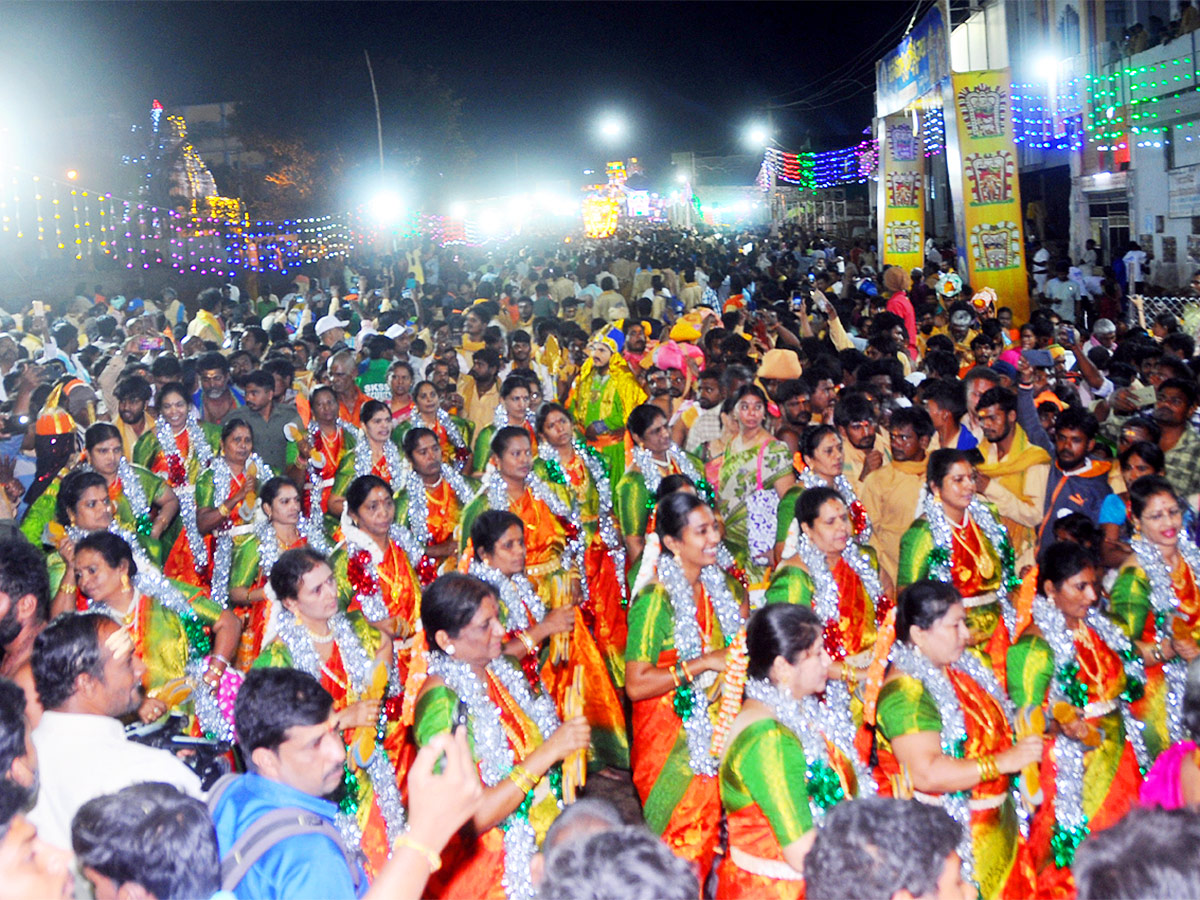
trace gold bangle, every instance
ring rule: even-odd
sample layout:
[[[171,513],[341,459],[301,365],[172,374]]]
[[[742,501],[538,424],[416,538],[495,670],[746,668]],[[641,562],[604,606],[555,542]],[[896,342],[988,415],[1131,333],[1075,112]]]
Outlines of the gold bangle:
[[[681,681],[675,665],[668,668],[668,669],[673,681],[673,687],[678,689],[681,685]]]
[[[687,660],[682,660],[680,664],[685,680],[689,682],[693,682],[694,678],[687,666]]]
[[[217,510],[223,518],[229,518],[230,511],[226,504],[222,503],[217,508]]]
[[[393,850],[404,848],[410,849],[425,859],[431,874],[439,870],[441,866],[440,855],[428,847],[416,841],[407,834],[403,834],[396,839],[393,844]]]
[[[527,794],[535,789],[538,779],[536,779],[522,766],[518,764],[512,767],[508,777],[523,793]]]
[[[526,648],[527,652],[531,655],[536,655],[537,651],[537,647],[528,635],[527,631],[517,631],[515,636],[516,636]]]

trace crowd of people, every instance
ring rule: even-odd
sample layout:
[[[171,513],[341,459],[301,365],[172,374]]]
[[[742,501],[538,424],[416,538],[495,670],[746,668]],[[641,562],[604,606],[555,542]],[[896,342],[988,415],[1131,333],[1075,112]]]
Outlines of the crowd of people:
[[[0,871],[0,896],[193,897],[576,897],[1200,897],[1194,839],[1200,829],[1200,545],[1200,382],[1194,335],[1114,309],[1109,319],[1063,312],[1061,291],[1044,278],[1027,317],[985,285],[965,285],[948,252],[914,273],[878,264],[871,249],[794,229],[724,235],[642,227],[602,242],[574,238],[479,250],[425,246],[296,278],[279,297],[257,276],[182,300],[169,288],[145,300],[85,291],[66,303],[44,298],[0,317]]]

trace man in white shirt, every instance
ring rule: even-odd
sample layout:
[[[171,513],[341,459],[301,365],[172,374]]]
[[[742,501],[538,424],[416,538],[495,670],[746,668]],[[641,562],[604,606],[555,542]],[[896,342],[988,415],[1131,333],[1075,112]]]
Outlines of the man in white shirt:
[[[1143,290],[1144,270],[1147,260],[1147,255],[1136,242],[1130,242],[1129,249],[1123,258],[1126,269],[1128,289],[1130,294],[1139,293]]]
[[[1043,293],[1049,277],[1049,269],[1050,253],[1039,241],[1035,240],[1032,246],[1034,250],[1032,273],[1034,277],[1037,293]]]
[[[56,848],[71,849],[71,821],[81,805],[91,799],[143,781],[166,782],[197,798],[204,797],[199,778],[172,754],[127,740],[120,719],[135,713],[144,698],[142,680],[146,665],[135,656],[133,638],[113,619],[98,612],[64,616],[51,623],[35,640],[32,661],[34,683],[45,710],[32,738],[38,756],[40,787],[37,802],[29,816],[42,839]]]
[[[1043,295],[1047,301],[1051,301],[1051,308],[1065,324],[1075,325],[1080,303],[1080,290],[1077,283],[1069,279],[1069,266],[1065,260],[1059,262],[1056,268],[1056,277],[1044,286]]]

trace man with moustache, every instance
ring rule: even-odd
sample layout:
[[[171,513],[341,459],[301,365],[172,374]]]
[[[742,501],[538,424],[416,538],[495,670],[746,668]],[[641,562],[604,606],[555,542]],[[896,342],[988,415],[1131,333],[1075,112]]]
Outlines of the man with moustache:
[[[701,445],[720,436],[721,432],[720,408],[725,398],[725,394],[722,383],[723,369],[719,366],[709,366],[700,374],[697,387],[697,401],[700,411],[690,428],[686,429],[686,441],[675,440],[690,453],[697,453]]]
[[[900,542],[904,533],[919,515],[918,503],[925,480],[928,447],[934,433],[933,423],[928,413],[918,406],[894,410],[889,426],[891,462],[869,473],[863,482],[859,496],[874,528],[872,545],[878,553],[881,568],[894,578],[897,572]]]

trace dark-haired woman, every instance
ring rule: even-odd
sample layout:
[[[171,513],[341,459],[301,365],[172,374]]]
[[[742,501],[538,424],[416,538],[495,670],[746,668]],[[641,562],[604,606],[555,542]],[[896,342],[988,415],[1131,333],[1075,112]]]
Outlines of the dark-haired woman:
[[[310,521],[301,513],[301,496],[293,482],[280,475],[263,483],[260,494],[262,516],[255,520],[251,536],[235,547],[230,571],[228,597],[243,624],[242,638],[235,663],[239,669],[247,669],[260,654],[270,611],[270,603],[264,590],[271,571],[280,554],[294,548],[309,545],[325,557],[331,549],[325,537],[320,521]]]
[[[347,491],[352,482],[367,475],[374,475],[388,484],[393,496],[402,489],[411,468],[392,439],[392,422],[390,408],[382,401],[370,400],[362,405],[361,413],[363,426],[357,435],[355,445],[344,453],[334,477],[328,508],[330,515],[341,518],[345,509]]]
[[[499,390],[501,401],[494,411],[492,424],[484,427],[476,437],[473,458],[473,464],[476,471],[482,471],[486,466],[491,453],[492,440],[498,430],[509,425],[523,427],[528,434],[535,453],[537,449],[537,435],[533,426],[528,420],[530,408],[530,388],[527,380],[522,374],[514,373],[504,379]]]
[[[806,489],[796,501],[795,519],[801,534],[785,544],[785,558],[775,570],[765,596],[766,603],[800,604],[815,609],[823,629],[823,647],[832,660],[827,676],[836,682],[827,693],[827,700],[851,715],[857,727],[863,723],[863,693],[858,687],[865,684],[872,657],[886,658],[888,646],[875,648],[888,607],[887,598],[895,592],[889,577],[880,573],[874,552],[854,543],[848,508],[838,491],[828,486]]]
[[[392,439],[398,445],[402,445],[404,437],[410,428],[417,427],[427,428],[434,432],[438,439],[444,463],[454,466],[462,475],[468,475],[473,471],[472,460],[470,423],[441,409],[439,394],[436,387],[431,381],[420,381],[413,390],[414,408],[393,430]]]
[[[624,685],[624,651],[627,632],[626,615],[628,588],[626,580],[626,550],[613,513],[612,488],[603,457],[578,438],[566,408],[554,403],[543,404],[537,415],[536,426],[539,437],[532,471],[540,478],[563,489],[579,515],[584,534],[584,577],[582,584],[586,591],[583,610],[612,679],[619,688]]]
[[[1042,758],[1042,739],[1034,735],[1013,743],[1013,706],[991,670],[967,650],[970,635],[965,608],[956,590],[947,583],[923,580],[906,587],[899,595],[891,669],[879,695],[876,721],[880,768],[893,777],[895,794],[912,795],[919,801],[942,806],[964,829],[958,851],[965,877],[975,881],[982,899],[1034,896],[1035,875],[1020,833],[1011,776]]]
[[[709,872],[718,839],[719,795],[711,740],[723,683],[726,649],[743,625],[745,605],[736,592],[741,587],[715,565],[720,535],[714,513],[700,498],[678,491],[662,499],[656,512],[656,532],[663,548],[652,573],[642,572],[653,579],[634,596],[629,612],[629,634],[626,652],[626,692],[633,705],[632,742],[633,781],[641,800],[647,825],[678,855],[697,863],[700,873]]]
[[[232,725],[223,715],[212,693],[224,676],[237,649],[240,625],[234,613],[222,609],[198,591],[186,595],[182,586],[152,569],[139,569],[128,541],[106,531],[99,531],[82,538],[74,547],[74,565],[78,589],[77,610],[101,610],[112,616],[131,637],[135,654],[146,666],[143,682],[146,696],[137,713],[142,721],[151,722],[173,709],[197,716],[198,730],[225,739],[232,739]]]
[[[505,654],[519,660],[533,683],[540,674],[561,715],[576,667],[581,668],[584,682],[583,712],[591,727],[593,756],[597,765],[629,769],[629,749],[623,703],[612,682],[594,638],[588,630],[579,607],[569,605],[548,610],[525,573],[526,563],[524,525],[518,517],[508,511],[486,510],[475,519],[470,535],[474,553],[468,572],[491,586],[498,594],[500,620],[505,632]],[[566,656],[555,659],[546,640],[556,634],[570,636]]]
[[[1033,599],[1032,624],[1008,651],[1008,692],[1019,711],[1038,709],[1058,734],[1045,747],[1039,778],[1044,798],[1033,819],[1028,840],[1039,875],[1039,896],[1069,896],[1075,893],[1069,869],[1077,846],[1089,832],[1104,830],[1125,815],[1136,800],[1141,780],[1138,757],[1145,758],[1145,746],[1129,700],[1140,695],[1145,670],[1127,635],[1095,607],[1098,595],[1096,563],[1087,550],[1076,544],[1059,541],[1046,548],[1038,559],[1039,594]]]
[[[973,467],[963,451],[945,448],[930,453],[921,515],[901,537],[897,578],[898,589],[927,577],[951,585],[958,593],[967,612],[971,651],[990,664],[1002,684],[1006,674],[1006,652],[1016,628],[1016,613],[1008,594],[1018,584],[1014,570],[1015,558],[1011,543],[994,509],[977,496]]]
[[[1183,537],[1183,507],[1168,480],[1153,474],[1134,481],[1129,487],[1131,513],[1139,535],[1131,539],[1132,552],[1120,569],[1111,592],[1111,613],[1135,643],[1146,668],[1146,695],[1134,705],[1134,712],[1143,723],[1145,743],[1151,761],[1172,744],[1184,739],[1181,711],[1187,665],[1200,654],[1196,639],[1200,638],[1200,548]]]
[[[246,420],[235,418],[224,423],[221,432],[221,454],[213,458],[209,467],[198,478],[196,490],[197,524],[200,534],[205,537],[204,559],[195,560],[185,533],[176,543],[166,568],[167,574],[180,580],[208,587],[212,598],[223,607],[228,606],[228,584],[235,546],[249,538],[259,482],[273,477],[274,471],[253,449],[253,433]]]
[[[276,612],[276,635],[254,662],[254,667],[290,667],[302,670],[317,678],[334,699],[334,727],[346,741],[347,755],[344,778],[347,797],[342,802],[343,811],[352,815],[354,835],[366,856],[368,871],[373,877],[386,862],[392,842],[405,830],[405,817],[398,784],[407,769],[403,729],[393,700],[400,683],[392,663],[391,642],[356,612],[340,612],[334,574],[322,555],[309,546],[283,551],[271,569],[270,584],[280,605]]]
[[[390,486],[377,475],[365,475],[354,480],[346,491],[342,527],[344,538],[328,559],[337,583],[339,607],[344,611],[358,612],[396,643],[401,682],[406,678],[415,630],[421,614],[421,593],[413,562],[420,559],[421,547],[406,528],[395,523],[395,504]]]
[[[761,389],[753,385],[745,385],[736,393],[733,411],[739,430],[726,449],[719,471],[717,506],[725,526],[725,541],[738,564],[746,572],[752,599],[764,591],[769,579],[778,521],[778,502],[795,482],[791,453],[784,443],[775,439],[763,428],[767,412],[767,400]]]
[[[799,491],[815,487],[827,487],[837,490],[850,512],[854,538],[860,545],[868,542],[872,533],[872,525],[852,485],[843,472],[844,443],[836,428],[831,425],[817,425],[804,429],[799,444],[799,455],[804,465],[795,486],[783,500],[784,504],[794,503]],[[792,508],[780,508],[778,539],[785,542],[794,520]]]
[[[532,896],[529,863],[550,824],[558,816],[561,800],[561,761],[589,745],[589,726],[582,716],[560,724],[550,697],[532,691],[521,669],[502,654],[503,628],[499,621],[495,589],[473,577],[453,573],[441,577],[425,591],[423,621],[430,649],[428,676],[416,702],[414,732],[418,745],[426,746],[435,736],[452,731],[464,717],[485,789],[483,800],[470,826],[460,831],[442,854],[442,867],[431,877],[425,895],[440,898],[527,898]]]
[[[727,820],[730,850],[719,865],[717,896],[724,898],[774,898],[796,900],[803,895],[803,861],[826,811],[843,799],[874,793],[874,782],[868,770],[859,764],[854,746],[855,726],[845,711],[819,702],[816,696],[825,690],[830,658],[821,641],[822,625],[810,608],[788,605],[770,605],[752,615],[747,626],[748,677],[741,711],[732,722],[720,767],[720,793]]]
[[[113,516],[113,508],[103,476],[94,471],[78,469],[66,475],[56,487],[56,507],[55,516],[58,528],[52,526],[49,530],[52,537],[60,530],[55,549],[46,558],[51,600],[51,617],[76,609],[77,584],[74,567],[74,549],[77,543],[89,534],[99,531],[112,531],[121,535],[148,567],[152,565],[133,534],[121,528]]]
[[[220,427],[212,424],[200,422],[195,407],[185,387],[176,381],[165,385],[158,391],[157,402],[159,416],[154,428],[143,434],[133,448],[133,462],[164,478],[178,497],[180,504],[180,514],[164,533],[162,540],[164,553],[169,555],[183,532],[197,548],[202,540],[196,522],[195,489],[199,476],[220,448]]]
[[[1133,531],[1128,486],[1145,475],[1165,475],[1165,457],[1158,444],[1145,441],[1138,441],[1125,449],[1118,457],[1121,477],[1126,488],[1122,494],[1113,493],[1104,498],[1099,515],[1099,524],[1104,536],[1104,564],[1110,568],[1118,570],[1132,551],[1130,541]]]
[[[627,551],[627,558],[631,564],[642,555],[648,535],[653,529],[649,522],[662,481],[674,475],[684,475],[696,488],[706,483],[701,470],[694,459],[672,442],[667,415],[653,404],[642,404],[631,412],[627,427],[632,446],[627,464],[614,486],[614,508]]]
[[[304,510],[307,517],[321,517],[326,535],[332,537],[338,526],[338,513],[331,512],[330,503],[336,474],[344,457],[353,452],[359,438],[359,432],[356,427],[339,417],[339,402],[331,386],[320,385],[312,391],[309,400],[312,415],[303,439],[296,443],[297,458],[292,477],[302,477],[305,485]]]

